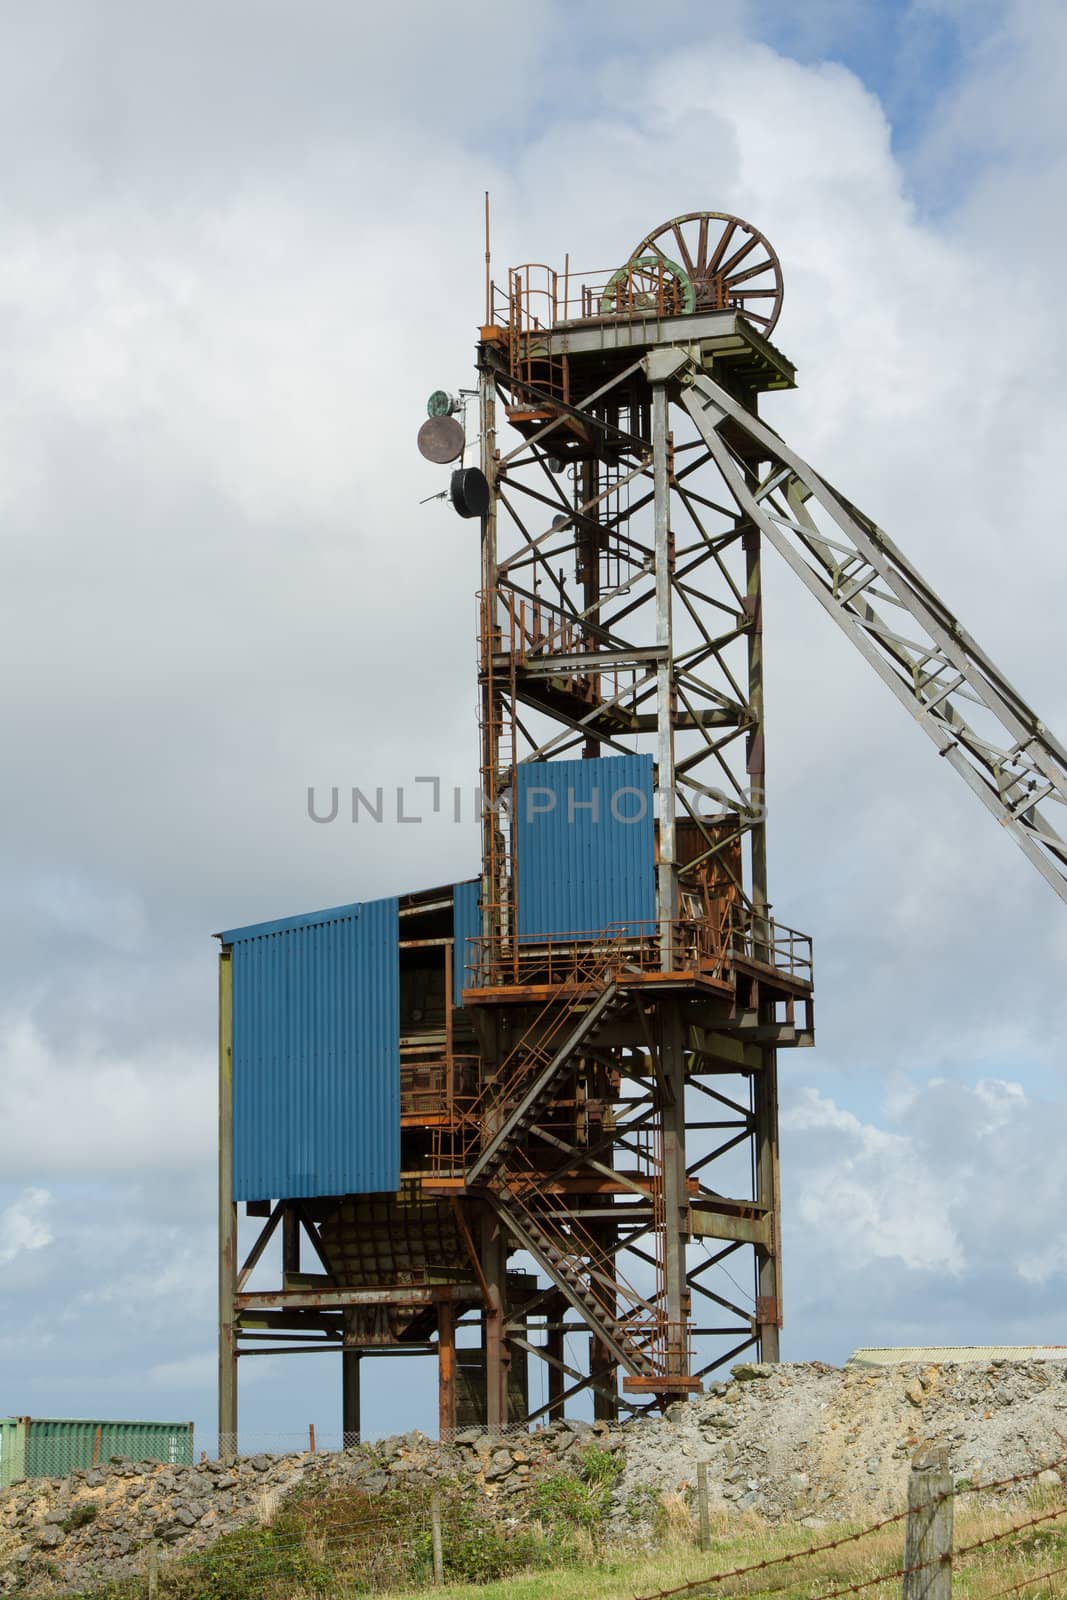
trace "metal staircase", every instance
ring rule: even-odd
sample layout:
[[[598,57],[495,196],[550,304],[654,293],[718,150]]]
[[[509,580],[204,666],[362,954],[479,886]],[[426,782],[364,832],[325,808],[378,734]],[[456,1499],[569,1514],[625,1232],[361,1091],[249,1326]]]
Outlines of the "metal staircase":
[[[546,1210],[532,1207],[533,1191],[527,1191],[495,1192],[490,1196],[495,1210],[522,1249],[526,1249],[616,1361],[632,1376],[651,1377],[657,1372],[653,1349],[659,1321],[655,1306],[619,1278],[604,1252],[570,1217],[565,1224],[557,1223]]]
[[[579,999],[564,992],[551,998],[503,1064],[489,1104],[480,1112],[481,1145],[466,1169],[466,1186],[482,1188],[516,1245],[532,1257],[611,1356],[631,1377],[652,1378],[657,1372],[656,1347],[661,1317],[654,1304],[619,1277],[613,1256],[549,1190],[550,1175],[533,1166],[524,1141],[559,1094],[560,1079],[584,1049],[588,1050],[605,1026],[629,1005],[619,986],[619,972],[627,964],[617,940],[609,947],[582,957],[584,981],[594,994]]]
[[[466,1173],[467,1186],[483,1184],[499,1170],[517,1139],[527,1132],[550,1098],[558,1077],[582,1045],[590,1042],[614,1009],[621,1009],[615,980],[608,979],[601,991],[583,1012],[560,1046],[554,1050],[547,1044],[521,1046],[521,1064],[511,1083],[518,1079],[518,1098],[512,1098],[515,1090],[503,1092],[502,1100],[512,1100],[504,1115],[504,1120],[485,1144]]]

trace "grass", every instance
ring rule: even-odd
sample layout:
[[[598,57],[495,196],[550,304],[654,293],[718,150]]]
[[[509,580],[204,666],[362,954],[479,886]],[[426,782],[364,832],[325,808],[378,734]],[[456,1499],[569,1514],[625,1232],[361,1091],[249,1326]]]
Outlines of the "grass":
[[[706,1555],[674,1537],[650,1552],[613,1555],[603,1553],[580,1566],[525,1574],[476,1587],[456,1583],[434,1591],[434,1600],[632,1600],[718,1573],[833,1540],[858,1529],[850,1525],[831,1525],[819,1530],[773,1527],[733,1514],[728,1525],[723,1518],[713,1525],[712,1548]],[[903,1561],[903,1523],[899,1523],[839,1549],[739,1579],[719,1582],[706,1598],[773,1596],[777,1600],[807,1600],[899,1568]],[[1067,1563],[1067,1515],[1062,1525],[1049,1522],[1008,1544],[1001,1542],[962,1560],[954,1571],[953,1600],[988,1600],[1004,1587]],[[958,1547],[1000,1532],[1032,1513],[1027,1510],[997,1511],[982,1509],[957,1513],[954,1540]],[[1062,1600],[1067,1594],[1067,1573],[1023,1590],[1023,1600]],[[867,1591],[870,1595],[899,1597],[901,1581],[898,1577]],[[426,1600],[425,1591],[402,1589],[389,1592],[388,1600]]]
[[[705,1554],[696,1549],[693,1511],[682,1496],[667,1496],[657,1508],[654,1550],[607,1548],[602,1532],[618,1467],[601,1452],[588,1452],[573,1467],[536,1486],[521,1523],[509,1498],[490,1501],[448,1485],[441,1494],[446,1584],[432,1590],[433,1600],[631,1600],[861,1532],[857,1526],[831,1525],[819,1530],[767,1525],[750,1513],[713,1517],[711,1549]],[[426,1600],[433,1583],[428,1491],[411,1486],[372,1497],[341,1488],[262,1507],[261,1521],[225,1536],[203,1554],[166,1561],[160,1573],[159,1600],[361,1600],[371,1594],[387,1600]],[[707,1600],[808,1600],[892,1572],[902,1565],[903,1521],[826,1552],[713,1585]],[[965,1557],[954,1570],[954,1600],[988,1600],[1001,1589],[1067,1563],[1067,1514]],[[956,1507],[955,1543],[958,1548],[1003,1532],[1027,1517],[1058,1509],[1064,1491],[1033,1493],[1029,1504],[979,1506],[961,1496]],[[1023,1600],[1061,1600],[1067,1593],[1067,1574],[1026,1587]],[[142,1600],[144,1579],[95,1590],[91,1600]],[[873,1597],[900,1595],[899,1577],[868,1589]]]

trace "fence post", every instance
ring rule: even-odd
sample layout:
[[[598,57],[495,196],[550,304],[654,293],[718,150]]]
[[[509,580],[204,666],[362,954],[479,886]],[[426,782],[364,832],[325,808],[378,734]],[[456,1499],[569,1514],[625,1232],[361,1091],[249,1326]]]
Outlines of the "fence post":
[[[708,1492],[708,1462],[700,1461],[697,1465],[697,1494],[699,1525],[699,1547],[702,1552],[708,1552],[711,1543]]]
[[[147,1581],[147,1592],[148,1600],[157,1600],[158,1594],[158,1544],[156,1540],[152,1540],[149,1545],[148,1556]]]
[[[443,1549],[442,1534],[441,1505],[440,1494],[432,1493],[430,1506],[434,1583],[440,1586],[444,1581]]]
[[[930,1444],[920,1449],[913,1458],[909,1481],[904,1563],[906,1570],[903,1581],[903,1600],[952,1600],[953,1483],[946,1448]]]

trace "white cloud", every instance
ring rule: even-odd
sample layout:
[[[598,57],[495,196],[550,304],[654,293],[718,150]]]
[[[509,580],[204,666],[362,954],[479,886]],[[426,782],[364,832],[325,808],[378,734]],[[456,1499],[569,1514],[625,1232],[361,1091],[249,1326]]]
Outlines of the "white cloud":
[[[896,1257],[910,1269],[941,1269],[958,1274],[963,1268],[960,1243],[944,1206],[944,1187],[936,1172],[930,1171],[907,1135],[889,1133],[841,1109],[812,1088],[798,1094],[782,1115],[782,1134],[793,1168],[789,1189],[792,1197],[791,1228],[811,1230],[804,1252],[809,1261],[824,1251],[836,1266],[846,1267],[875,1258]]]
[[[26,1190],[0,1213],[0,1266],[8,1266],[20,1253],[40,1250],[51,1244],[53,1239],[50,1220],[52,1197],[47,1190],[34,1187]]]
[[[801,1296],[809,1320],[821,1318],[819,1284],[833,1283],[839,1327],[853,1329],[852,1343],[873,1342],[863,1323],[868,1315],[879,1317],[878,1342],[978,1342],[976,1309],[992,1335],[1026,1342],[1050,1336],[1064,1303],[1067,1237],[1059,1221],[1067,1210],[1067,1174],[1059,1155],[1067,1129],[1067,1107],[1028,1094],[1018,1082],[935,1078],[895,1092],[885,1104],[885,1126],[862,1120],[811,1088],[787,1093],[782,1117],[787,1281],[806,1285]],[[866,1299],[879,1264],[892,1270],[873,1299],[892,1282],[892,1298],[877,1309]]]
[[[1047,496],[1061,456],[1063,332],[1052,299],[1067,115],[1047,86],[1063,23],[1051,4],[1005,5],[939,111],[915,161],[953,178],[937,216],[918,210],[882,105],[838,64],[798,65],[745,34],[753,9],[688,7],[684,49],[665,45],[637,4],[614,8],[612,36],[550,4],[535,35],[552,41],[551,73],[516,20],[495,15],[493,70],[462,94],[485,50],[485,8],[476,1],[363,16],[324,2],[311,28],[276,5],[250,35],[247,5],[185,7],[181,24],[119,4],[0,24],[0,118],[11,154],[0,284],[5,370],[0,466],[9,695],[0,724],[12,777],[0,798],[0,836],[18,911],[0,931],[0,1124],[17,1181],[145,1175],[95,1232],[69,1212],[50,1249],[21,1246],[17,1266],[56,1260],[48,1292],[93,1326],[95,1364],[134,1360],[122,1330],[148,1306],[161,1348],[152,1382],[206,1383],[212,1268],[209,1168],[215,1127],[211,930],[266,915],[434,882],[471,871],[475,830],[314,828],[303,815],[306,785],[395,783],[423,771],[471,785],[476,767],[472,663],[477,544],[446,508],[416,504],[443,481],[413,450],[426,393],[465,382],[480,302],[480,191],[493,189],[497,268],[528,257],[610,265],[665,215],[704,206],[741,212],[766,230],[785,264],[786,308],[776,337],[800,367],[801,390],[767,405],[768,417],[904,546],[1053,727],[1067,727],[1067,683],[1058,668],[1067,552]],[[832,1330],[806,1284],[857,1283],[895,1328],[930,1314],[931,1283],[948,1321],[983,1296],[1054,1290],[1064,1253],[1019,1211],[1024,1180],[1037,1217],[1061,1214],[1056,1146],[1063,1108],[1038,1105],[1027,1073],[1055,1065],[1066,1020],[1061,909],[786,573],[768,561],[767,632],[771,840],[777,910],[816,935],[820,1046],[790,1076],[836,1066],[868,1101],[883,1082],[898,1090],[881,1121],[812,1088],[787,1103],[784,1144],[790,1328]],[[833,40],[843,14],[836,0],[811,10],[812,37]],[[195,1329],[165,1331],[198,1293]]]
[[[52,1048],[32,1017],[7,1017],[0,1028],[0,1123],[5,1129],[5,1176],[48,1172],[52,1175],[113,1178],[137,1172],[162,1177],[167,1171],[197,1169],[210,1162],[215,1131],[211,1108],[215,1075],[210,1057],[191,1054],[165,1043],[134,1058],[77,1042],[61,1052]]]

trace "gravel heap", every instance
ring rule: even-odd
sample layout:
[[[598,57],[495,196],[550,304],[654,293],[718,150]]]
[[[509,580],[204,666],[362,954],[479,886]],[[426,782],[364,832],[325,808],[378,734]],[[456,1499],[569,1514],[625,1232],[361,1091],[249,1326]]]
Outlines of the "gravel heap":
[[[491,1501],[508,1501],[510,1517],[521,1522],[523,1491],[543,1477],[565,1469],[569,1453],[591,1443],[621,1451],[623,1430],[574,1420],[531,1434],[491,1440],[478,1430],[461,1431],[451,1445],[441,1445],[416,1431],[336,1453],[260,1454],[228,1464],[212,1460],[190,1467],[116,1461],[58,1479],[30,1479],[0,1493],[0,1594],[79,1588],[145,1571],[150,1543],[157,1540],[169,1557],[206,1549],[222,1534],[253,1522],[270,1522],[280,1500],[299,1486],[310,1492],[346,1485],[374,1496],[410,1483],[447,1479],[475,1489]]]
[[[909,1461],[918,1445],[937,1440],[947,1446],[956,1482],[999,1479],[1067,1458],[1067,1364],[1049,1361],[1016,1362],[999,1360],[989,1363],[837,1369],[820,1363],[734,1366],[732,1382],[714,1384],[707,1395],[670,1407],[665,1416],[626,1428],[626,1471],[616,1498],[620,1533],[635,1505],[653,1489],[659,1495],[684,1493],[695,1485],[697,1462],[707,1461],[711,1508],[749,1510],[773,1521],[797,1521],[810,1528],[847,1517],[878,1517],[904,1508]],[[1046,1482],[1060,1481],[1051,1469]]]
[[[814,1528],[845,1518],[873,1519],[903,1509],[910,1456],[919,1445],[938,1439],[947,1445],[956,1479],[981,1482],[1042,1468],[1044,1483],[1061,1482],[1057,1462],[1067,1457],[1067,1363],[998,1361],[978,1364],[837,1369],[821,1363],[735,1366],[732,1381],[715,1383],[705,1395],[619,1427],[574,1421],[496,1441],[470,1429],[445,1446],[414,1432],[334,1454],[263,1455],[183,1467],[115,1462],[57,1480],[30,1480],[0,1494],[0,1594],[81,1586],[145,1570],[148,1543],[158,1541],[174,1555],[203,1549],[228,1530],[270,1518],[280,1499],[295,1489],[350,1485],[371,1494],[446,1478],[475,1489],[518,1523],[526,1514],[524,1490],[568,1466],[567,1456],[591,1443],[622,1454],[626,1466],[615,1490],[607,1533],[617,1540],[647,1539],[664,1505],[690,1500],[699,1462],[706,1461],[712,1510],[753,1513]]]

